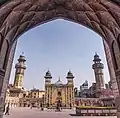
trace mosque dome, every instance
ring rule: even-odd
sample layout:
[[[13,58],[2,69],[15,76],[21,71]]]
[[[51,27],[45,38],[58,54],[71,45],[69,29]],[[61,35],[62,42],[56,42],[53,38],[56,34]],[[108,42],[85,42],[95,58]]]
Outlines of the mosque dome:
[[[26,61],[25,58],[25,56],[21,55],[20,56],[18,60],[19,62],[22,61]]]
[[[62,81],[60,80],[60,76],[58,80],[55,84],[55,85],[60,86],[58,85],[63,85]]]
[[[48,70],[45,75],[45,78],[52,78],[50,71]]]
[[[95,62],[99,61],[100,63],[101,59],[100,60],[99,55],[96,53],[95,53],[93,62],[94,61]]]
[[[74,78],[73,74],[70,70],[67,74],[67,78]]]

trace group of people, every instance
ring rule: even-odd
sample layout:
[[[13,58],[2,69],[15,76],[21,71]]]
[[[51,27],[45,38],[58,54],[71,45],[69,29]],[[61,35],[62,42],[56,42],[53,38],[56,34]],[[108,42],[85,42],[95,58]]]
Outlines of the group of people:
[[[5,115],[9,115],[10,113],[9,112],[10,108],[8,103],[7,107],[5,104],[3,110],[3,111]]]

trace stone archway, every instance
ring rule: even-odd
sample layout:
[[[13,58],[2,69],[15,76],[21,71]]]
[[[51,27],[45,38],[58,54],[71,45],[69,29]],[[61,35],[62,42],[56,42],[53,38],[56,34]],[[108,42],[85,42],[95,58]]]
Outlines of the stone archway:
[[[120,50],[119,46],[120,28],[120,4],[119,0],[2,0],[2,2],[0,2],[0,91],[0,95],[4,97],[5,87],[8,83],[9,74],[13,57],[16,45],[13,45],[16,41],[17,38],[25,32],[36,26],[54,19],[61,18],[73,21],[74,22],[81,24],[91,29],[96,32],[104,39],[108,46],[110,50],[111,55],[115,73],[118,85],[119,93],[120,91]],[[119,103],[117,107],[120,107]],[[120,112],[119,108],[117,112]]]

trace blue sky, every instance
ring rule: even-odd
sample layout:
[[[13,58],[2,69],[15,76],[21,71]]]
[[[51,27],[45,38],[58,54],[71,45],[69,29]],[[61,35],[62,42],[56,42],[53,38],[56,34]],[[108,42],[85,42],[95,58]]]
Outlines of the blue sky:
[[[79,87],[85,80],[89,80],[89,85],[91,85],[91,83],[95,81],[93,69],[92,71],[93,58],[96,51],[100,56],[105,67],[104,69],[104,73],[105,81],[107,82],[109,81],[109,77],[108,68],[106,62],[106,61],[102,39],[98,34],[87,28],[79,24],[64,20],[60,19],[59,20],[55,20],[41,25],[25,33],[18,39],[18,43],[14,59],[11,75],[10,79],[10,83],[13,83],[15,71],[14,67],[20,54],[22,54],[23,51],[27,61],[26,62],[27,69],[25,71],[24,83],[24,87],[28,89],[33,88],[33,86],[40,89],[44,89],[44,77],[45,73],[48,69],[49,68],[53,77],[52,81],[53,83],[57,81],[59,76],[63,82],[66,82],[66,75],[69,70],[70,69],[73,73],[75,77],[74,79],[75,83],[75,86]]]

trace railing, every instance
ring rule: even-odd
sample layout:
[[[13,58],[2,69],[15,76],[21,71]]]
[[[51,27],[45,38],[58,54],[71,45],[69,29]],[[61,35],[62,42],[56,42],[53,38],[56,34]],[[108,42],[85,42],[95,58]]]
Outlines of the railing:
[[[76,115],[83,116],[115,116],[117,111],[117,109],[115,108],[106,108],[108,107],[104,108],[105,107],[101,108],[103,107],[99,108],[100,107],[96,108],[98,107],[92,108],[84,108],[76,107]]]

